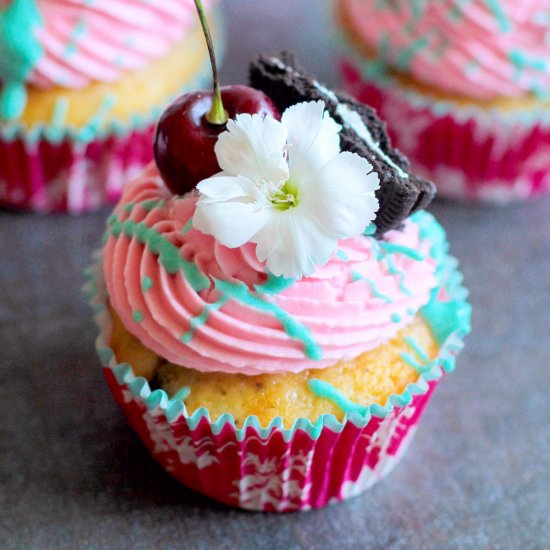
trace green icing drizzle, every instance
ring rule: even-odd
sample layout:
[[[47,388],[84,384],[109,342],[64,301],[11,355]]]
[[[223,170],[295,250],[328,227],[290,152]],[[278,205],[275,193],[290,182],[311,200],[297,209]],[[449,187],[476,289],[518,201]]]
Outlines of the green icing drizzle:
[[[304,350],[307,357],[311,359],[318,360],[322,358],[322,351],[320,347],[314,340],[308,328],[297,321],[290,315],[281,308],[270,302],[265,301],[251,293],[247,286],[243,283],[235,283],[214,279],[216,288],[224,294],[249,306],[272,314],[281,324],[288,335],[292,338],[302,341],[304,344]]]
[[[310,379],[308,382],[308,386],[312,392],[317,396],[331,401],[345,413],[353,413],[354,412],[363,415],[368,412],[369,407],[355,403],[349,399],[341,392],[331,384],[325,381],[317,379]]]
[[[499,0],[486,0],[486,2],[493,15],[496,19],[499,25],[502,32],[507,33],[511,31],[511,24],[506,15],[501,5]]]
[[[401,322],[402,318],[400,314],[398,313],[392,313],[390,316],[390,318],[393,323],[397,323]]]
[[[143,320],[143,314],[142,312],[138,310],[134,310],[132,314],[132,316],[133,320],[137,323],[141,323]]]
[[[41,17],[34,0],[12,0],[0,14],[0,79],[2,86],[0,93],[0,117],[8,120],[17,118],[22,114],[25,108],[27,97],[25,82],[43,54],[43,50],[35,35],[35,28],[41,25]]]
[[[385,251],[389,253],[399,253],[407,256],[417,261],[421,261],[425,259],[425,255],[418,251],[410,247],[402,245],[381,241],[379,244],[381,248]]]
[[[147,276],[143,276],[141,280],[141,288],[143,293],[145,293],[151,289],[153,285],[153,282],[151,278]]]
[[[200,314],[190,318],[189,323],[189,328],[180,338],[181,341],[186,344],[190,342],[194,335],[196,328],[205,324],[206,323],[211,312],[217,310],[223,306],[227,301],[229,297],[221,297],[217,302],[210,304],[206,304]]]

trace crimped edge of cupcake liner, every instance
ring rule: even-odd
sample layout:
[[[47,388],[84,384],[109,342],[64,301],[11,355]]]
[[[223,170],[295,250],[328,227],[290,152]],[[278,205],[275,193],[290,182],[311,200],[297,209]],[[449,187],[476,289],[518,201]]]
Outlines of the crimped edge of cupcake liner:
[[[144,404],[149,411],[162,412],[171,424],[183,416],[191,430],[195,429],[205,418],[211,426],[213,434],[220,434],[226,425],[231,425],[239,442],[245,439],[249,428],[256,430],[260,438],[267,439],[275,432],[281,432],[285,441],[289,442],[297,431],[303,431],[312,439],[318,439],[325,427],[339,434],[349,421],[358,428],[364,428],[374,418],[384,419],[397,408],[409,405],[415,396],[425,395],[430,390],[430,383],[439,381],[443,375],[454,370],[457,355],[463,347],[463,339],[471,330],[471,305],[467,302],[468,290],[462,285],[463,277],[458,268],[458,260],[447,254],[440,266],[439,278],[442,282],[434,291],[429,304],[420,310],[431,327],[428,310],[434,302],[441,302],[438,297],[442,290],[445,294],[445,303],[456,303],[457,307],[454,328],[440,345],[439,355],[423,371],[415,383],[410,383],[402,393],[390,395],[385,405],[371,404],[365,414],[354,412],[346,414],[341,422],[332,414],[322,415],[314,422],[306,418],[297,419],[290,428],[284,427],[282,417],[276,417],[266,426],[262,426],[256,416],[249,416],[240,428],[236,427],[233,416],[227,413],[212,422],[208,409],[201,407],[189,415],[182,399],[171,399],[163,389],[152,390],[146,378],[136,376],[128,363],[118,363],[114,353],[107,342],[111,321],[106,306],[106,292],[103,281],[101,251],[94,253],[93,266],[85,271],[87,281],[83,289],[94,313],[94,319],[100,332],[96,342],[96,350],[103,365],[112,371],[118,383],[127,385],[134,398]]]
[[[508,111],[494,107],[488,107],[472,104],[462,105],[451,99],[441,99],[428,96],[405,86],[397,79],[387,72],[369,76],[368,69],[371,64],[353,43],[344,29],[339,27],[336,31],[336,35],[339,45],[339,57],[349,59],[356,65],[365,80],[375,81],[376,85],[393,91],[400,94],[416,109],[428,109],[436,118],[451,115],[460,123],[466,123],[472,119],[491,127],[498,125],[505,127],[511,127],[519,125],[529,128],[535,126],[550,128],[550,104],[542,105],[538,108],[520,108]]]

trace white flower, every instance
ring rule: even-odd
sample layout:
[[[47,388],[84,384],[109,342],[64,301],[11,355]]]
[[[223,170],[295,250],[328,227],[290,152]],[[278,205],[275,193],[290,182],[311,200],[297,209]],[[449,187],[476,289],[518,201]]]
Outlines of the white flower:
[[[200,193],[193,222],[195,228],[214,237],[226,247],[236,248],[250,241],[257,244],[256,255],[273,274],[296,279],[312,273],[317,265],[324,265],[336,250],[338,240],[359,235],[373,220],[379,204],[373,193],[378,187],[378,177],[367,160],[353,153],[340,151],[340,126],[326,113],[323,101],[296,104],[285,111],[280,122],[271,117],[243,114],[228,122],[226,131],[219,136],[215,151],[222,172],[199,183],[197,187]]]

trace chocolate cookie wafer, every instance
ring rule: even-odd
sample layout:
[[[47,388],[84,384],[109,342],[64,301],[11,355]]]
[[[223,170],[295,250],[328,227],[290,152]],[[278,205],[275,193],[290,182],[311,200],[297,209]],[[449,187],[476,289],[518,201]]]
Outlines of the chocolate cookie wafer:
[[[342,150],[354,152],[367,159],[380,177],[380,188],[376,193],[380,205],[375,221],[378,235],[400,226],[405,219],[417,210],[426,208],[435,195],[435,186],[430,182],[419,178],[409,172],[409,162],[400,152],[391,146],[384,123],[378,118],[374,110],[345,94],[332,92],[302,70],[291,53],[285,52],[275,56],[262,56],[250,65],[250,84],[270,96],[281,111],[294,104],[305,101],[323,100],[332,117],[342,125],[341,138]]]

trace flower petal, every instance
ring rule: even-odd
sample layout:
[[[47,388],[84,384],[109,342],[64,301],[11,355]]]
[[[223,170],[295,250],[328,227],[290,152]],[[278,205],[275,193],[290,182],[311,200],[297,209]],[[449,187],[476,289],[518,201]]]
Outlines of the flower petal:
[[[193,219],[193,227],[206,234],[214,236],[220,243],[229,248],[236,248],[250,241],[255,234],[264,226],[269,218],[268,213],[265,209],[257,209],[255,205],[239,202],[224,202],[222,203],[210,203],[198,204]]]
[[[227,122],[227,130],[219,136],[215,146],[215,151],[219,165],[226,172],[231,175],[241,175],[258,184],[268,180],[277,183],[288,180],[288,165],[284,156],[286,144],[287,131],[281,123],[274,118],[269,116],[264,117],[260,115],[240,114],[235,119]]]
[[[223,200],[227,200],[246,196],[246,192],[239,178],[231,176],[221,175],[226,173],[222,172],[219,174],[201,181],[196,187],[202,194],[210,199]]]
[[[241,194],[228,200],[221,200],[203,195],[198,199],[193,219],[193,227],[206,234],[214,236],[219,242],[230,248],[236,248],[251,240],[258,231],[262,229],[269,219],[272,212],[271,206],[265,198],[257,189],[255,185],[245,178],[215,178],[203,181],[206,187],[211,187],[221,179],[233,181],[226,181],[226,187],[234,193],[238,189],[242,190]]]
[[[378,175],[372,171],[372,167],[367,160],[354,153],[344,152],[339,154],[319,170],[311,179],[316,184],[300,187],[298,198],[300,206],[307,210],[307,215],[316,219],[320,228],[337,238],[347,238],[361,234],[364,230],[374,219],[379,205],[374,193],[379,186]]]
[[[305,216],[297,206],[284,211],[275,211],[266,224],[251,241],[257,242],[256,255],[260,261],[266,261],[267,268],[275,275],[296,279],[312,274],[317,266],[325,264],[330,258],[337,246],[337,239],[320,230],[315,221]]]
[[[340,138],[339,134],[341,126],[335,122],[325,110],[325,103],[321,101],[300,103],[292,106],[285,110],[282,117],[282,124],[288,129],[288,138],[289,162],[292,180],[302,180],[337,155],[340,151]]]

